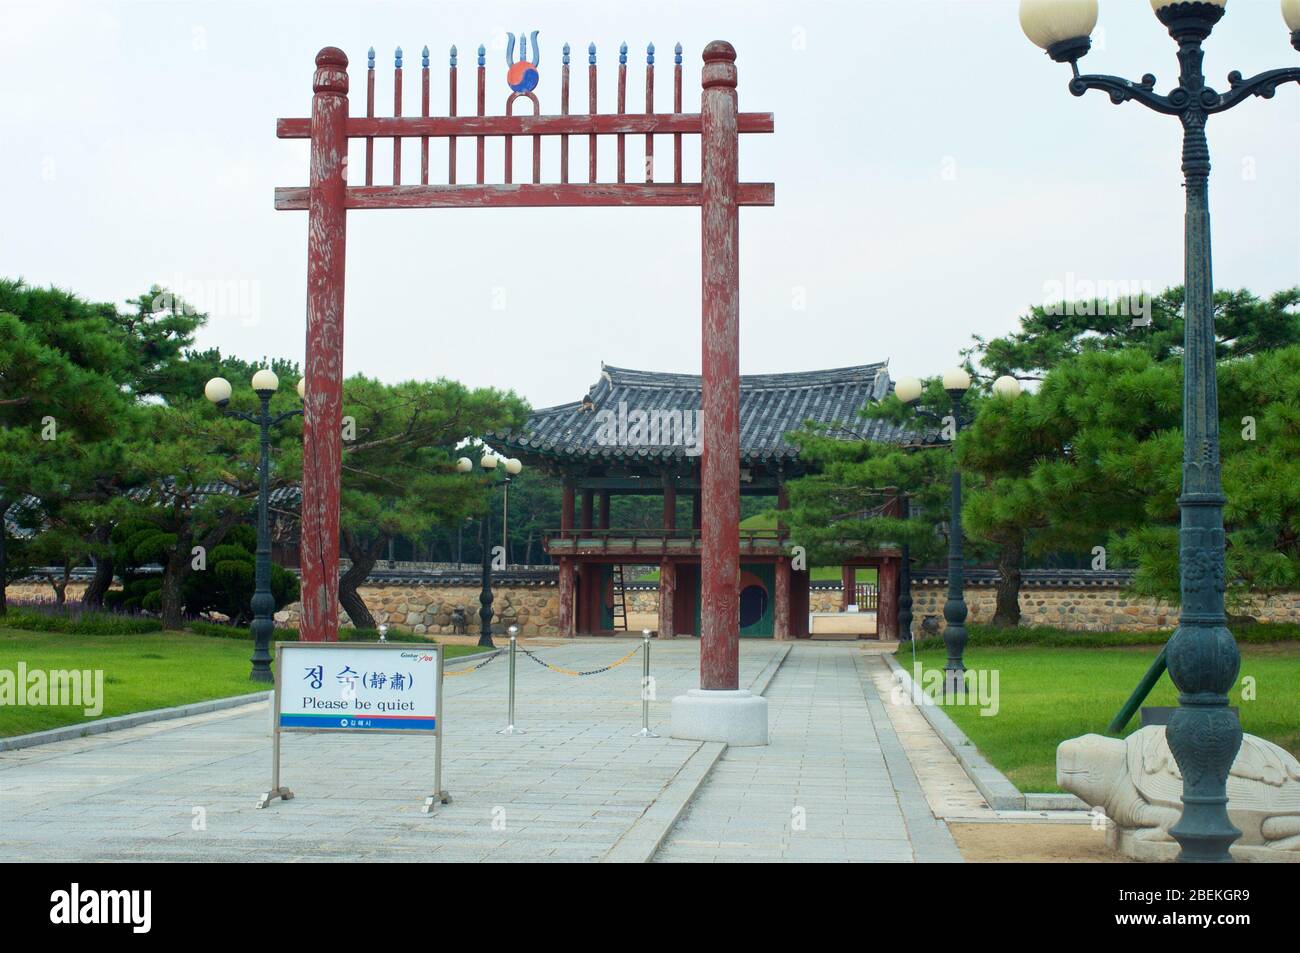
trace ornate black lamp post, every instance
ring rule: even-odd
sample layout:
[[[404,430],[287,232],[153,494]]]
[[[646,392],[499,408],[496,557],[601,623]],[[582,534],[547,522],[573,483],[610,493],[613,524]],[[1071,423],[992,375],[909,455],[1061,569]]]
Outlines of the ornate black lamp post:
[[[490,519],[491,511],[490,506],[484,516],[482,535],[483,545],[480,602],[480,629],[479,646],[493,648],[491,629],[493,613],[492,606],[494,599],[491,589],[492,556]],[[497,473],[499,463],[503,472],[502,478],[490,485],[503,487],[503,554],[508,540],[508,487],[513,477],[522,471],[522,464],[517,458],[501,458],[486,450],[480,460],[480,467],[487,474]],[[462,473],[473,472],[473,463],[469,458],[461,457],[457,462],[457,470]]]
[[[908,642],[912,640],[913,599],[911,589],[911,571],[910,548],[905,542],[901,547],[900,573],[899,582],[900,591],[898,602],[898,624],[899,632],[898,637],[900,642]]]
[[[1202,45],[1225,12],[1226,0],[1198,2],[1151,1],[1156,15],[1178,44],[1179,82],[1168,94],[1157,94],[1151,73],[1136,83],[1115,76],[1080,74],[1077,60],[1088,52],[1097,17],[1097,0],[1021,0],[1020,19],[1027,36],[1057,62],[1068,62],[1074,72],[1068,90],[1077,97],[1094,88],[1107,92],[1115,105],[1133,99],[1160,114],[1178,117],[1184,132],[1182,160],[1186,195],[1185,242],[1184,449],[1180,541],[1181,620],[1167,647],[1168,670],[1179,691],[1179,706],[1167,727],[1167,739],[1184,779],[1182,818],[1169,831],[1181,845],[1180,862],[1230,862],[1229,846],[1241,835],[1228,818],[1226,780],[1241,741],[1241,727],[1226,698],[1240,667],[1239,651],[1225,622],[1224,499],[1221,485],[1208,186],[1210,159],[1205,127],[1208,116],[1226,111],[1251,96],[1271,98],[1280,84],[1300,80],[1300,68],[1275,69],[1245,80],[1237,70],[1228,75],[1229,90],[1219,93],[1204,82]],[[1281,0],[1293,47],[1300,51],[1300,0]]]
[[[944,608],[945,625],[944,640],[948,655],[945,667],[945,696],[964,692],[964,669],[963,655],[968,639],[965,623],[968,611],[964,597],[964,572],[963,533],[961,520],[962,486],[960,469],[954,456],[951,479],[947,598]],[[917,415],[942,423],[942,431],[954,447],[958,433],[970,423],[970,408],[964,400],[972,382],[969,374],[961,368],[953,368],[943,374],[943,387],[950,400],[951,410],[947,417],[921,408],[916,409]],[[895,394],[903,403],[913,404],[922,397],[923,384],[917,378],[903,378],[895,383]],[[1011,398],[1020,394],[1020,383],[1013,377],[1003,376],[994,381],[993,392],[1000,396]],[[908,601],[908,620],[910,625],[910,573],[905,555],[903,571],[908,573],[908,582],[905,590]]]
[[[255,591],[251,601],[253,620],[250,627],[254,642],[250,680],[269,683],[274,681],[269,644],[274,628],[274,599],[270,586],[271,562],[268,515],[269,493],[269,434],[272,427],[287,419],[303,413],[300,408],[273,415],[269,412],[269,404],[280,383],[275,372],[264,368],[255,373],[250,384],[260,400],[260,411],[254,414],[226,409],[232,393],[231,383],[220,377],[209,380],[205,387],[205,397],[222,410],[225,416],[253,423],[260,428],[260,451],[257,526],[257,546],[255,560]],[[299,398],[304,394],[304,381],[298,383]]]

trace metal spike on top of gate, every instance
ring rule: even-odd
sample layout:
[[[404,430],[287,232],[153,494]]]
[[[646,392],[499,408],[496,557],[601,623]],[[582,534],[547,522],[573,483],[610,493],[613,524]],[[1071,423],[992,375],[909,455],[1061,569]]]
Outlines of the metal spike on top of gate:
[[[346,151],[348,140],[364,140],[364,184],[345,183],[346,209],[445,207],[564,206],[701,206],[703,188],[698,176],[683,176],[682,137],[702,134],[702,114],[683,111],[683,60],[681,43],[674,46],[672,111],[656,112],[654,43],[646,45],[643,110],[627,110],[628,44],[619,45],[615,112],[599,112],[596,44],[588,44],[587,111],[570,112],[571,47],[563,43],[558,84],[550,80],[542,64],[537,31],[509,36],[500,77],[489,77],[485,46],[478,45],[473,113],[460,114],[457,47],[450,46],[446,115],[432,115],[428,46],[421,50],[419,115],[404,115],[402,48],[394,50],[392,116],[376,116],[376,61],[373,47],[367,53],[364,117],[349,115],[344,124],[345,140],[337,145]],[[319,94],[323,75],[334,93],[348,93],[347,57],[331,47],[317,56],[316,90]],[[736,205],[774,205],[773,183],[737,183]],[[532,139],[531,181],[516,184],[512,141],[522,135]],[[311,206],[309,186],[276,188],[275,207],[281,210],[306,210]],[[430,183],[429,139],[447,139],[446,183]],[[772,113],[736,113],[736,133],[771,133],[775,127]],[[419,183],[402,181],[402,140],[420,140]],[[672,180],[656,181],[655,136],[672,136]],[[630,182],[626,166],[626,136],[644,135],[644,171]],[[375,184],[374,144],[377,138],[391,144],[392,172],[390,184]],[[278,138],[311,139],[312,120],[308,118],[284,118],[277,121]],[[474,182],[458,182],[458,139],[474,141]],[[573,135],[586,137],[586,183],[572,182],[571,156]],[[602,183],[597,176],[603,139],[614,138],[616,181]],[[503,164],[495,175],[488,169],[486,139],[503,139]],[[502,91],[503,114],[487,114],[493,88]],[[543,154],[557,174],[558,181],[542,181]],[[531,102],[533,115],[513,114],[518,100]],[[559,112],[543,113],[542,101],[558,98]]]

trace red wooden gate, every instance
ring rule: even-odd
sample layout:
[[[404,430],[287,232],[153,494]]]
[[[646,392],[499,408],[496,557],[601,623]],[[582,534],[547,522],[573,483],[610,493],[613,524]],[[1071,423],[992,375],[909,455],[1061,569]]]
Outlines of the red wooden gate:
[[[421,116],[402,117],[402,63],[399,49],[394,67],[394,117],[374,116],[375,77],[373,51],[368,64],[366,118],[349,116],[347,56],[331,46],[317,54],[311,119],[279,119],[278,137],[311,139],[310,186],[275,189],[275,208],[309,212],[306,378],[301,546],[303,640],[322,641],[337,638],[342,358],[346,222],[348,209],[597,206],[699,206],[702,210],[702,613],[701,688],[738,689],[739,465],[738,263],[738,207],[775,204],[772,184],[738,182],[738,134],[772,132],[772,114],[738,112],[735,52],[729,43],[714,40],[703,52],[701,113],[682,113],[681,44],[675,48],[673,112],[657,113],[654,104],[654,47],[647,49],[644,113],[627,112],[627,44],[620,49],[616,113],[598,113],[596,49],[588,48],[588,111],[570,114],[570,51],[564,46],[559,114],[544,115],[531,88],[510,93],[503,115],[487,116],[485,48],[478,47],[476,116],[457,115],[457,49],[450,50],[448,116],[430,116],[428,50],[423,51]],[[643,182],[627,182],[624,144],[628,135],[645,135],[646,159]],[[512,144],[515,136],[531,136],[533,146],[531,183],[513,183]],[[597,183],[597,155],[601,136],[616,136],[617,182]],[[402,184],[401,140],[418,137],[421,144],[420,184]],[[682,137],[701,136],[702,175],[699,182],[683,182]],[[448,183],[429,184],[429,139],[448,139]],[[673,136],[673,181],[655,181],[654,136]],[[393,141],[392,184],[374,185],[374,139]],[[486,181],[485,139],[504,136],[505,161],[501,183]],[[456,139],[476,140],[475,183],[457,182]],[[542,137],[559,138],[560,182],[541,182]],[[349,185],[347,157],[349,139],[365,139],[365,185]],[[587,137],[587,182],[570,182],[572,136]],[[535,115],[512,115],[518,99],[529,99]]]

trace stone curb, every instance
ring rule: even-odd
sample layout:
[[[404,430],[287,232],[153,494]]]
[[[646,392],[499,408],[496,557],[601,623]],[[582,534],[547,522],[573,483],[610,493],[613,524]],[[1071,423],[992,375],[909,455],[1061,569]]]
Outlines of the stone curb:
[[[176,719],[218,711],[270,700],[271,692],[262,691],[249,694],[209,700],[173,707],[149,710],[101,719],[77,725],[72,725],[0,739],[0,751],[14,750],[131,728],[154,722]]]
[[[869,673],[858,668],[858,676],[863,696],[867,704],[913,851],[913,858],[918,863],[965,863],[945,819],[938,818],[933,814],[904,747],[885,708],[885,703]]]
[[[606,853],[600,859],[600,863],[649,863],[686,809],[696,792],[710,773],[727,746],[721,742],[701,742],[698,747],[645,811]]]
[[[1027,798],[999,771],[984,758],[970,740],[941,708],[928,699],[915,704],[919,711],[958,761],[992,810],[1028,810]],[[914,699],[920,694],[910,674],[890,654],[884,654],[884,659],[904,688]]]
[[[1026,810],[1035,811],[1055,811],[1070,810],[1089,811],[1090,807],[1076,796],[1066,793],[1024,793],[1024,797]]]
[[[0,751],[15,750],[135,727],[153,722],[176,719],[224,710],[271,699],[272,691],[261,691],[248,694],[198,702],[167,708],[149,710],[101,719],[77,725],[72,725],[0,739]],[[475,661],[484,658],[499,650],[490,650],[470,655],[458,656],[449,662]]]
[[[782,647],[781,651],[771,659],[750,685],[748,690],[757,695],[763,695],[777,672],[784,663],[791,650],[791,646],[787,644]]]
[[[601,859],[600,863],[650,863],[653,858],[727,747],[722,742],[703,742],[642,814]],[[762,695],[789,654],[791,647],[786,644],[764,667],[748,688],[753,694]]]

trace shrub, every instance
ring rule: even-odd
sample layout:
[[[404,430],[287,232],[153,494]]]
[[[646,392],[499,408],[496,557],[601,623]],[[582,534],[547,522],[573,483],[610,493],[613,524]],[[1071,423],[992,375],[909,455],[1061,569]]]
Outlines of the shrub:
[[[972,625],[968,627],[969,637],[967,650],[983,646],[998,647],[1031,646],[1073,648],[1097,648],[1131,646],[1163,646],[1173,631],[1129,631],[1077,632],[1045,627],[998,627]],[[1300,641],[1300,625],[1285,623],[1258,623],[1246,625],[1230,625],[1236,640],[1243,644],[1261,644]],[[941,651],[945,648],[941,635],[916,641],[917,651]],[[911,647],[904,642],[899,651],[910,653]]]
[[[207,636],[252,641],[252,636],[249,627],[203,621],[195,621],[188,624],[192,632]],[[379,639],[379,631],[371,629],[339,629],[339,642],[373,642]],[[299,640],[299,629],[291,627],[275,627],[271,639],[272,644],[278,641],[293,642]],[[434,642],[435,640],[422,636],[409,633],[393,633],[392,642]]]
[[[160,620],[145,616],[94,610],[84,610],[77,606],[62,607],[29,605],[11,605],[6,614],[0,617],[0,627],[55,633],[86,635],[132,635],[152,633],[162,630]]]

